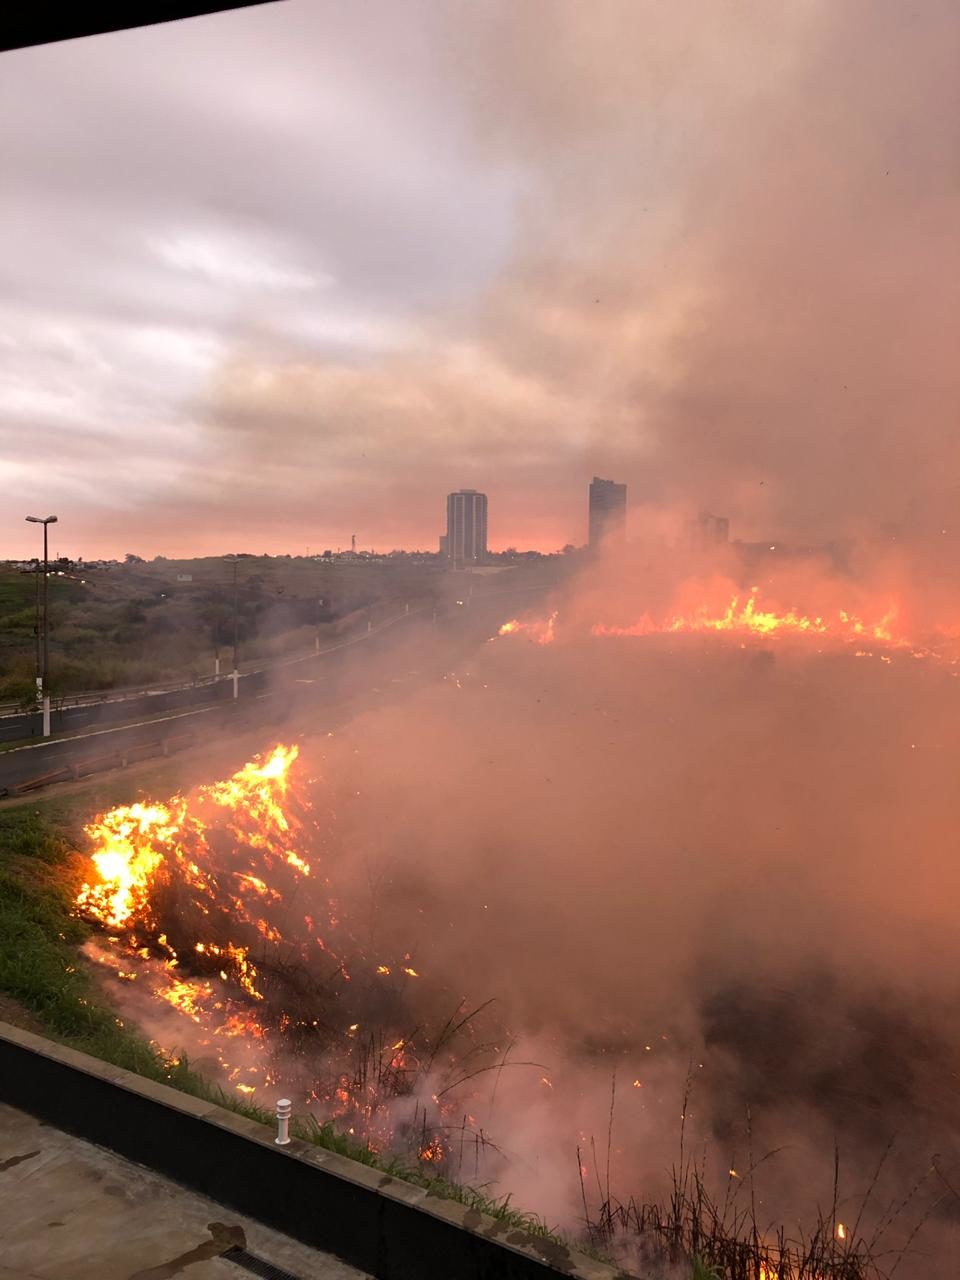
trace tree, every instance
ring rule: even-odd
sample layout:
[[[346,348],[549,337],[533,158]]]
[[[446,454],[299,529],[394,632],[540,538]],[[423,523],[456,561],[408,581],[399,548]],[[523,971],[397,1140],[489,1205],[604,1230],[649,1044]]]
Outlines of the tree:
[[[144,559],[141,557],[132,553],[126,553],[124,560],[125,564],[129,565],[136,564],[141,564],[145,563]]]

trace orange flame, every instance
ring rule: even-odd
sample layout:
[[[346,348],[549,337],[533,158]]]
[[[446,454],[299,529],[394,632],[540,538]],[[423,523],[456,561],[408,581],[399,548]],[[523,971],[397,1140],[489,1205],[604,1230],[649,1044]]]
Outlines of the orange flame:
[[[213,1055],[227,1085],[246,1095],[271,1084],[272,1054],[287,1030],[298,1039],[322,1024],[307,1019],[300,1008],[284,1009],[284,974],[319,948],[335,967],[337,985],[351,980],[344,961],[316,931],[321,915],[281,910],[285,893],[299,892],[299,878],[312,875],[306,855],[310,826],[303,818],[309,807],[293,767],[298,747],[279,746],[226,778],[162,802],[121,806],[100,815],[86,827],[93,872],[76,897],[75,909],[111,931],[108,949],[92,940],[87,945],[89,956],[124,979],[140,978],[136,991],[168,1005],[185,1019],[181,1030],[203,1053]],[[381,1090],[400,1089],[422,1069],[419,1057],[403,1038],[391,1044],[392,1036],[383,1043],[378,1072],[369,1077],[354,1064],[349,1072],[339,1071],[329,1089],[315,1079],[310,1095],[328,1111],[383,1146],[390,1142],[394,1126]],[[324,1025],[319,1034],[325,1049],[365,1063],[373,1037],[355,1021],[346,1033]],[[411,953],[384,962],[357,953],[373,978],[418,979]],[[331,930],[340,930],[341,905],[330,897],[325,912]],[[445,1148],[424,1138],[423,1161],[440,1162]],[[317,877],[316,892],[326,893],[326,881]],[[334,1051],[326,1037],[343,1036]],[[338,937],[355,946],[346,929]],[[320,900],[304,904],[323,912]],[[270,948],[283,948],[282,956],[271,956]],[[173,1052],[157,1046],[170,1062]],[[305,925],[298,938],[296,919]]]
[[[940,642],[933,647],[918,643],[897,629],[898,609],[890,602],[878,618],[867,620],[848,610],[838,609],[821,613],[805,613],[794,607],[783,609],[761,602],[760,591],[756,586],[744,593],[733,590],[725,603],[718,606],[705,602],[677,612],[656,616],[646,613],[635,621],[625,624],[600,621],[589,627],[589,635],[600,638],[690,634],[727,634],[745,639],[785,636],[811,637],[857,644],[856,657],[878,657],[887,664],[892,660],[884,654],[875,654],[874,647],[903,651],[913,658],[935,660],[956,667],[960,659],[944,651]],[[556,610],[545,619],[511,620],[500,627],[498,636],[521,635],[540,645],[553,643],[560,635]],[[941,628],[937,633],[941,641],[949,641],[955,635]],[[874,648],[863,648],[864,642]]]
[[[558,614],[555,610],[547,619],[523,621],[513,619],[505,623],[499,628],[498,635],[503,636],[514,634],[523,634],[531,641],[540,645],[546,645],[552,643],[555,638],[555,626]]]
[[[98,883],[82,885],[76,906],[82,913],[96,918],[110,927],[123,927],[147,907],[150,881],[164,859],[164,847],[169,847],[179,833],[183,815],[161,804],[138,804],[117,807],[85,828],[86,835],[99,846],[91,856],[98,875]]]
[[[250,847],[280,851],[285,860],[303,875],[309,875],[310,867],[290,846],[291,826],[282,806],[289,784],[289,771],[299,752],[295,746],[277,746],[264,762],[256,758],[227,780],[201,787],[189,797],[175,796],[168,804],[154,803],[116,807],[85,827],[85,833],[94,847],[91,855],[98,879],[82,885],[76,903],[77,911],[111,928],[127,928],[136,923],[150,923],[150,892],[155,879],[164,864],[175,864],[181,877],[196,888],[207,888],[207,875],[186,851],[188,844],[204,846],[206,825],[198,811],[208,802],[222,810],[226,828]],[[261,897],[272,893],[259,877],[238,871],[239,886]]]
[[[759,589],[753,586],[745,599],[735,594],[722,611],[716,612],[704,605],[690,613],[677,615],[657,621],[646,615],[629,626],[597,624],[592,627],[591,634],[602,637],[615,636],[642,636],[663,633],[702,632],[739,632],[752,635],[795,634],[834,635],[847,639],[867,637],[888,644],[907,644],[894,638],[891,628],[896,612],[891,608],[877,623],[868,623],[841,609],[833,617],[809,616],[792,609],[781,612],[759,607]]]

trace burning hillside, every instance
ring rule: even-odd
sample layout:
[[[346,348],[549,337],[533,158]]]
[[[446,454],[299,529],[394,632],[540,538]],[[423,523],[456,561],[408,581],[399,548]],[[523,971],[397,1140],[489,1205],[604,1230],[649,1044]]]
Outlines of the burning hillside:
[[[754,1194],[743,1170],[777,1147],[790,1152],[761,1166],[762,1222],[812,1220],[828,1196],[834,1142],[843,1151],[845,1195],[837,1219],[850,1224],[892,1132],[902,1135],[872,1198],[879,1207],[904,1200],[934,1150],[951,1182],[960,1163],[955,1082],[957,1030],[940,987],[949,981],[957,871],[949,851],[957,820],[953,766],[960,736],[952,668],[912,660],[898,614],[849,613],[891,637],[834,641],[833,611],[795,609],[827,629],[803,629],[759,680],[739,650],[748,637],[724,626],[733,644],[655,644],[590,636],[591,619],[623,626],[624,604],[572,597],[550,622],[550,647],[501,640],[410,700],[360,715],[324,747],[322,783],[305,748],[279,746],[222,781],[99,815],[88,826],[90,870],[76,909],[102,929],[94,950],[116,1006],[162,1045],[255,1101],[293,1096],[297,1110],[458,1177],[467,1136],[465,1173],[576,1231],[585,1214],[574,1154],[580,1146],[589,1213],[595,1216],[614,1188],[660,1195],[684,1114],[690,1150],[704,1151],[721,1202]],[[519,1042],[454,1014],[462,992],[496,1000]],[[909,990],[920,976],[932,999],[928,1030]],[[893,659],[891,667],[851,660],[861,647]],[[925,1210],[912,1200],[901,1216],[908,1232]],[[501,1072],[508,1055],[543,1067]],[[758,594],[750,616],[782,612]],[[474,1138],[497,1138],[473,1164]],[[696,1089],[683,1102],[691,1063]]]
[[[307,795],[297,746],[280,746],[223,780],[170,799],[116,807],[87,824],[92,873],[77,895],[76,911],[106,931],[106,938],[88,946],[88,955],[138,992],[132,1014],[147,1026],[160,1024],[157,1011],[168,1005],[180,1018],[166,1022],[164,1052],[186,1050],[216,1064],[217,1075],[246,1096],[282,1085],[312,1104],[321,1119],[338,1118],[349,1131],[379,1147],[397,1138],[396,1100],[408,1098],[404,1123],[417,1129],[420,1159],[436,1162],[446,1150],[441,1136],[450,1042],[458,1032],[471,1035],[470,1018],[450,1018],[436,1037],[410,1011],[406,988],[419,977],[410,954],[369,956],[353,935],[328,877],[314,862],[324,840]]]

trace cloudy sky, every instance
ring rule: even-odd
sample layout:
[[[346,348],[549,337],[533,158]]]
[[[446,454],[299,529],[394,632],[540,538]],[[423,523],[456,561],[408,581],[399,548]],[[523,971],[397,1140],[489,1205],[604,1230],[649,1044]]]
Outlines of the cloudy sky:
[[[552,547],[585,539],[585,487],[594,472],[627,481],[634,512],[704,506],[729,515],[739,536],[828,537],[891,525],[928,532],[960,510],[960,78],[960,20],[953,0],[741,0],[575,0],[365,0],[288,0],[259,8],[0,55],[0,480],[4,526],[0,554],[31,554],[36,539],[22,515],[58,513],[58,551],[86,555],[293,551],[350,545],[435,547],[448,489],[471,485],[489,493],[491,544]]]

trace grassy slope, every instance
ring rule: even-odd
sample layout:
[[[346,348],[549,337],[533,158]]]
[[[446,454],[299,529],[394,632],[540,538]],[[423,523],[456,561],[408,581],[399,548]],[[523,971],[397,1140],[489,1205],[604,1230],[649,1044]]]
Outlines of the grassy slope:
[[[67,809],[24,806],[0,812],[0,990],[36,1018],[45,1033],[95,1057],[204,1098],[266,1124],[276,1123],[271,1111],[239,1101],[193,1070],[186,1060],[167,1062],[139,1033],[102,1004],[76,953],[90,930],[71,914],[71,905],[82,874],[82,862],[73,851],[75,842]],[[299,1120],[292,1127],[297,1136],[417,1184],[437,1196],[465,1204],[504,1221],[509,1225],[560,1243],[560,1238],[536,1217],[512,1209],[509,1197],[493,1200],[481,1190],[455,1184],[394,1161],[386,1161],[329,1125]]]
[[[81,835],[68,799],[63,799],[0,810],[0,997],[10,997],[44,1033],[93,1056],[216,1103],[267,1125],[276,1124],[273,1112],[230,1095],[192,1069],[186,1058],[174,1063],[163,1058],[138,1032],[105,1006],[77,953],[90,930],[70,912],[85,865],[75,851]],[[418,1185],[441,1198],[454,1200],[557,1244],[568,1243],[538,1218],[514,1209],[508,1196],[494,1200],[482,1190],[425,1174],[421,1168],[383,1158],[348,1136],[308,1118],[295,1118],[291,1129],[297,1136]],[[129,779],[106,778],[83,796],[87,812],[129,800]],[[172,793],[180,783],[177,761],[165,763],[161,784]],[[720,1280],[722,1273],[695,1258],[692,1280]],[[830,1270],[829,1275],[857,1276],[858,1271]],[[600,1259],[604,1255],[590,1246],[584,1251]]]

